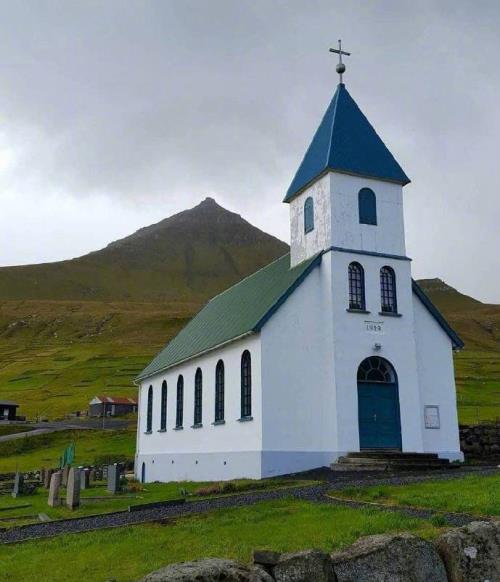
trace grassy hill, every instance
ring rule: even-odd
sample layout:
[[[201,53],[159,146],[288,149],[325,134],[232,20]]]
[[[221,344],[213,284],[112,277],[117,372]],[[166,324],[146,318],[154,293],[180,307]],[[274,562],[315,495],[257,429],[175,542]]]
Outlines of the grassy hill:
[[[55,419],[73,411],[86,409],[88,401],[96,394],[134,395],[133,378],[147,362],[196,312],[208,298],[287,251],[287,245],[257,229],[237,215],[225,210],[208,198],[196,207],[146,228],[101,250],[74,260],[48,264],[0,269],[0,398],[18,401],[21,405],[20,413],[32,416],[40,415]],[[438,279],[420,281],[421,285],[466,342],[466,349],[456,356],[456,363],[461,420],[469,422],[500,416],[500,306],[487,305],[461,294]]]
[[[455,355],[455,365],[458,395],[459,413],[461,421],[466,423],[500,419],[500,305],[485,304],[473,298],[462,294],[439,279],[427,279],[419,281],[420,285],[446,317],[449,322],[457,331],[465,342],[465,349]]]
[[[207,299],[287,252],[287,245],[253,226],[239,216],[220,207],[214,200],[208,198],[199,205],[139,231],[100,250],[76,259],[46,264],[0,268],[0,398],[15,400],[21,404],[20,413],[30,416],[40,415],[55,418],[73,411],[86,409],[88,401],[97,393],[133,395],[136,390],[131,381],[155,353],[196,313]]]

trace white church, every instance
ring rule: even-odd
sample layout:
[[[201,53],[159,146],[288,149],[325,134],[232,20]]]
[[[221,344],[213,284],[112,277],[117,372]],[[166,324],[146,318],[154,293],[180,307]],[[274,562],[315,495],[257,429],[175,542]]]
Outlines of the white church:
[[[351,452],[381,450],[437,454],[440,458],[461,461],[452,350],[463,348],[463,343],[411,277],[411,259],[406,255],[403,210],[403,188],[410,180],[347,91],[341,81],[283,200],[290,208],[291,252],[213,298],[139,375],[139,415],[136,458],[137,477],[143,481],[224,480],[244,477],[257,479],[327,466]]]

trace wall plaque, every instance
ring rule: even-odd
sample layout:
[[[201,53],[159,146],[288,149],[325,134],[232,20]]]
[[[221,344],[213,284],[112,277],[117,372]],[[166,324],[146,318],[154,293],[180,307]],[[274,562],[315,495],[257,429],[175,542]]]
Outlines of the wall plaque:
[[[433,405],[426,405],[424,410],[425,428],[430,429],[440,429],[440,423],[439,406]]]

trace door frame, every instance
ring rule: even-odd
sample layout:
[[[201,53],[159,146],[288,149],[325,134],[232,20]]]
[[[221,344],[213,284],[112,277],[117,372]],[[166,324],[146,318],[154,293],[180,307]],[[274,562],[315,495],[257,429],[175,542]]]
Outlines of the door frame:
[[[394,376],[394,382],[387,382],[365,381],[356,380],[358,404],[358,424],[359,446],[360,451],[364,450],[368,450],[371,448],[383,451],[384,450],[397,450],[402,451],[402,437],[401,416],[401,412],[399,394],[399,385],[398,376],[395,368],[390,361],[379,356],[369,356],[361,361],[358,367],[358,369],[365,360],[375,357],[385,362],[391,370]],[[361,447],[361,440],[360,397],[359,384],[379,384],[383,386],[394,386],[395,390],[395,404],[397,413],[396,417],[398,433],[398,438],[399,444],[395,447]]]

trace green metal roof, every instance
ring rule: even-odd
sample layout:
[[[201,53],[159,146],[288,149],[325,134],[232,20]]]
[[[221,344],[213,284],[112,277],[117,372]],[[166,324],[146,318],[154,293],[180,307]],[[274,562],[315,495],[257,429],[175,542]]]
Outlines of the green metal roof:
[[[213,298],[163,349],[141,373],[137,378],[138,381],[246,334],[259,331],[265,323],[309,273],[321,260],[321,252],[310,259],[290,269],[290,254],[285,255]]]

